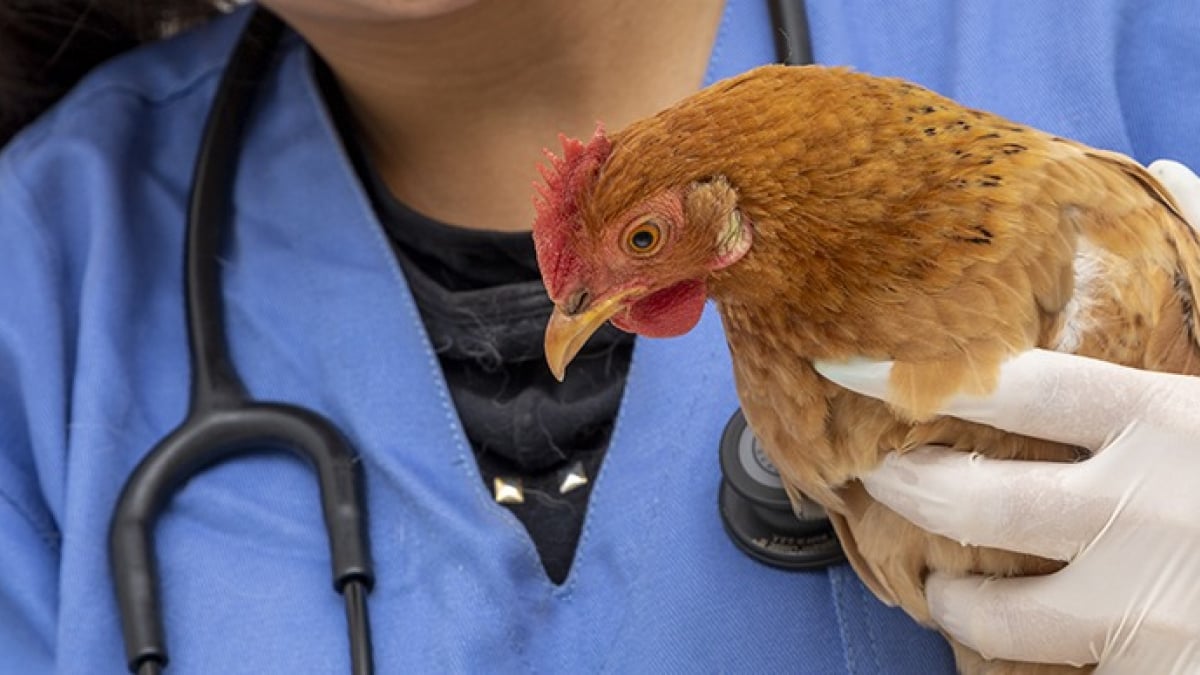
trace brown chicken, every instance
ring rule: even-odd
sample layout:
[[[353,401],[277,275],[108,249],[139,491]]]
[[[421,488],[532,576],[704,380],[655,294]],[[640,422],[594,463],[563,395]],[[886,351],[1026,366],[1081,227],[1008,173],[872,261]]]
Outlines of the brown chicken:
[[[922,584],[928,570],[1008,576],[1050,573],[1059,562],[960,544],[918,529],[869,497],[857,480],[891,450],[935,442],[996,457],[1065,461],[1080,460],[1078,449],[931,415],[955,392],[987,392],[1004,358],[1037,345],[1149,369],[1200,375],[1200,308],[1193,293],[1200,281],[1200,243],[1158,181],[1133,161],[966,107],[911,83],[829,68],[767,66],[715,84],[659,114],[610,135],[599,129],[588,144],[564,139],[564,155],[544,169],[534,233],[541,273],[556,310],[546,330],[547,359],[558,377],[591,333],[608,320],[623,329],[654,338],[683,334],[697,323],[707,298],[714,299],[725,325],[743,411],[791,490],[805,493],[828,508],[856,571],[877,596],[930,626]],[[811,362],[851,358],[893,359],[890,406],[849,392],[817,376]],[[1067,673],[1075,668],[989,661],[955,643],[961,672]]]

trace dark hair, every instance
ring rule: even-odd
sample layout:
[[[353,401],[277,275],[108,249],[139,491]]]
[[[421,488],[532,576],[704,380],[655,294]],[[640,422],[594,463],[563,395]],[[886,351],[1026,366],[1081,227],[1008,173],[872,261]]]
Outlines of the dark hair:
[[[0,146],[55,102],[96,65],[135,46],[172,34],[226,8],[231,3],[220,0],[0,0]]]

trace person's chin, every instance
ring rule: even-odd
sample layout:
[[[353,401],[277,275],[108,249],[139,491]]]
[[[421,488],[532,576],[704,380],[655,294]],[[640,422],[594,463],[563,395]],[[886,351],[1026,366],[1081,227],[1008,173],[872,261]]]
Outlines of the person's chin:
[[[480,0],[270,0],[262,3],[278,10],[291,10],[328,19],[359,20],[367,19],[382,20],[418,20],[435,18],[455,12],[477,3]]]

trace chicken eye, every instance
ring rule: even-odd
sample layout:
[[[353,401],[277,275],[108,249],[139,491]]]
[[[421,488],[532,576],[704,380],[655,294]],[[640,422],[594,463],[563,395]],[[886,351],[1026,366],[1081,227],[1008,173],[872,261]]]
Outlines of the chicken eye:
[[[648,219],[643,221],[628,232],[626,240],[629,248],[633,253],[640,255],[648,255],[653,253],[659,248],[662,238],[661,229],[654,220]]]

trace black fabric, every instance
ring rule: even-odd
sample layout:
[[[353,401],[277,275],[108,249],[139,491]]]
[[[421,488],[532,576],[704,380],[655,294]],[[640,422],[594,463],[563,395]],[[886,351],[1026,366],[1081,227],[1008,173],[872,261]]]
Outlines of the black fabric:
[[[568,574],[578,542],[589,496],[615,422],[632,351],[633,337],[609,325],[597,332],[571,366],[569,379],[557,383],[544,360],[543,334],[552,307],[539,278],[531,235],[461,228],[434,221],[397,201],[367,161],[334,80],[323,67],[318,67],[319,81],[342,138],[402,266],[488,490],[497,476],[522,479],[525,497],[523,504],[505,504],[527,529],[551,581],[561,583]],[[582,487],[560,495],[562,472],[580,461],[590,481]]]

